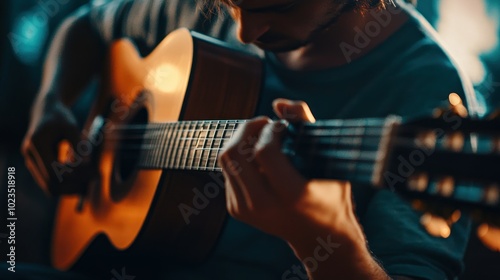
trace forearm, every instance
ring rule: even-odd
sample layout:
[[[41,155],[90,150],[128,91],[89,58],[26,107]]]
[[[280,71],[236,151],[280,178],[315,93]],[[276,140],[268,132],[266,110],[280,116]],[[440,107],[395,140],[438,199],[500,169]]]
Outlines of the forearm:
[[[296,254],[306,267],[309,278],[314,280],[333,279],[391,279],[372,256],[367,248],[365,239],[358,224],[351,229],[354,230],[347,235],[330,232],[325,232],[315,237],[304,238],[308,242],[301,241],[290,243]]]
[[[106,50],[103,41],[96,32],[92,29],[88,13],[81,9],[79,13],[65,20],[57,32],[50,46],[45,62],[42,83],[37,99],[39,101],[48,98],[55,98],[70,106],[76,99],[89,82],[101,69]]]

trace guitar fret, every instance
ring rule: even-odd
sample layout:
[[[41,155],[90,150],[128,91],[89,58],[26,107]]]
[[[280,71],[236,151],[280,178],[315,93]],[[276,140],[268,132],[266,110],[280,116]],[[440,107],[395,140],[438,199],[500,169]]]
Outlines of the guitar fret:
[[[176,137],[175,140],[173,149],[172,163],[171,165],[173,169],[177,169],[178,167],[178,157],[180,150],[179,151],[180,144],[181,138],[182,140],[183,127],[184,123],[183,122],[179,122],[179,126],[177,128],[178,132]]]
[[[216,127],[215,137],[214,142],[214,146],[216,146],[216,149],[215,160],[214,160],[212,168],[215,170],[217,167],[217,162],[220,150],[221,149],[222,139],[224,132],[220,133],[220,121],[218,121]]]
[[[167,139],[168,135],[167,125],[165,124],[160,124],[157,129],[158,129],[161,135],[161,136],[158,141],[158,142],[155,146],[157,149],[157,155],[158,153],[157,159],[155,162],[155,166],[161,166],[161,163],[162,165],[164,154],[163,156],[163,151],[165,147],[164,143]]]
[[[177,144],[177,154],[175,157],[175,167],[176,169],[180,168],[182,157],[184,154],[184,147],[186,128],[186,123],[184,122],[182,122],[179,135],[179,140]]]
[[[167,124],[166,127],[167,131],[166,136],[166,142],[165,140],[162,144],[162,162],[161,166],[164,168],[168,168],[169,160],[168,155],[172,139],[173,135],[173,133],[172,124]]]
[[[202,133],[200,133],[200,140],[199,144],[202,144],[197,146],[197,151],[200,151],[199,158],[197,158],[198,162],[198,169],[201,169],[202,167],[202,163],[204,151],[205,142],[206,142],[207,133],[206,129],[205,124],[203,124]],[[202,143],[200,142],[203,141]]]
[[[236,127],[235,123],[230,122],[229,124],[228,122],[228,127],[227,134],[225,134],[225,138],[229,139],[232,138],[234,132]],[[230,136],[227,136],[228,135]]]
[[[190,121],[186,123],[185,141],[183,150],[183,154],[181,162],[181,168],[183,169],[187,169],[187,165],[189,152],[189,146],[192,138],[190,134],[192,133],[192,122]]]
[[[181,167],[182,169],[186,169],[187,162],[189,154],[189,144],[190,144],[192,140],[191,133],[193,131],[192,128],[192,123],[188,121],[186,131],[184,137],[185,141],[184,143],[184,147],[182,153],[182,158]]]
[[[205,129],[204,124],[203,122],[200,122],[200,126],[197,143],[195,149],[194,162],[195,160],[195,166],[197,170],[200,170],[201,164],[202,152],[203,154],[202,144],[203,138],[205,138],[206,133]]]
[[[195,122],[194,125],[194,130],[193,137],[191,145],[190,157],[191,159],[190,168],[193,169],[195,168],[195,164],[196,150],[199,137],[199,122]],[[193,144],[194,142],[194,146]]]
[[[212,151],[214,138],[215,136],[215,131],[213,127],[212,129],[213,123],[210,123],[209,126],[208,138],[206,143],[205,148],[207,151],[205,166],[204,167],[206,171],[209,168],[212,155]]]
[[[183,129],[184,122],[180,122],[178,127],[177,128],[178,132],[175,140],[174,147],[174,151],[172,161],[172,168],[177,169],[178,169],[178,157],[180,150],[180,142],[182,137]]]
[[[172,133],[170,137],[170,142],[169,140],[167,155],[166,164],[166,168],[173,168],[173,161],[172,161],[174,153],[175,153],[175,142],[178,136],[177,137],[178,131],[178,123],[174,123],[171,128],[172,129]]]

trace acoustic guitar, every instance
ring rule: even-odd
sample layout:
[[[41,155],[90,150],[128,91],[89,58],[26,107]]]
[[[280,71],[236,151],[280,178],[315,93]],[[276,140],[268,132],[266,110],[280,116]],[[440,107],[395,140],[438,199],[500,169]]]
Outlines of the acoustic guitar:
[[[257,57],[235,50],[216,40],[184,29],[169,34],[148,57],[142,58],[130,40],[119,40],[112,45],[101,80],[100,93],[93,106],[83,130],[84,137],[74,151],[54,165],[63,182],[66,172],[79,172],[78,164],[64,164],[71,159],[88,157],[95,169],[70,191],[53,186],[60,194],[54,226],[51,249],[52,263],[57,269],[66,270],[79,265],[79,259],[95,259],[94,247],[98,247],[100,255],[105,251],[144,256],[164,256],[191,262],[203,260],[214,246],[226,217],[223,177],[217,164],[217,158],[225,143],[245,120],[253,116],[258,102],[263,73],[261,60]],[[380,119],[332,120],[319,121],[313,124],[290,124],[283,149],[301,173],[310,178],[333,178],[380,187],[386,187],[412,198],[427,202],[434,212],[448,217],[457,207],[478,211],[475,215],[497,226],[500,212],[500,137],[498,120],[474,120],[460,117],[449,111],[436,118],[407,121],[395,116]],[[489,147],[484,153],[469,153],[465,148],[472,134]]]

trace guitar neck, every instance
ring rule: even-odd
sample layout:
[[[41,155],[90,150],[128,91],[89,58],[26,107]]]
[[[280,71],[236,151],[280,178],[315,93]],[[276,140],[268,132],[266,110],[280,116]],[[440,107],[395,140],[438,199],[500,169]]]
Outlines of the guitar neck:
[[[348,181],[376,186],[384,186],[383,174],[389,161],[389,151],[392,144],[394,132],[402,120],[398,117],[390,116],[385,118],[342,120],[328,120],[289,126],[289,132],[284,141],[283,152],[288,155],[296,168],[307,178],[348,180]]]
[[[165,169],[188,170],[221,171],[217,164],[217,158],[226,142],[231,138],[239,125],[245,122],[244,120],[219,120],[215,121],[185,121],[169,123],[158,123],[148,124],[144,132],[144,141],[141,147],[142,152],[139,161],[139,167],[146,169]]]
[[[457,145],[456,130],[448,123],[435,123],[441,121],[404,122],[398,117],[391,116],[382,119],[324,120],[313,123],[293,123],[288,125],[283,141],[282,152],[287,155],[296,169],[306,178],[346,180],[355,183],[390,189],[410,197],[433,201],[443,205],[459,206],[465,209],[482,209],[486,214],[482,219],[489,220],[489,213],[493,213],[495,218],[500,212],[500,179],[495,169],[500,164],[498,134],[494,128],[498,127],[497,122],[464,120],[461,126],[461,133],[487,133],[489,137],[479,137],[483,143],[489,139],[491,151],[476,153],[467,152],[464,143]],[[216,161],[227,141],[231,139],[238,126],[247,120],[219,120],[217,121],[185,121],[170,123],[152,123],[145,125],[127,126],[123,128],[121,150],[138,150],[138,167],[144,169],[222,171]],[[250,154],[249,146],[241,146],[242,154]],[[471,164],[482,168],[469,168]],[[500,225],[500,221],[495,220],[495,224]],[[441,129],[429,129],[436,127]]]
[[[399,122],[399,118],[390,117],[385,119],[334,120],[320,121],[310,124],[291,124],[285,137],[283,147],[283,152],[288,155],[298,169],[306,176],[310,178],[328,178],[346,180],[361,183],[380,185],[382,179],[380,175],[386,162],[387,152],[393,128]],[[167,169],[188,170],[221,171],[217,164],[217,159],[225,144],[233,135],[239,125],[246,120],[218,120],[216,121],[185,121],[170,123],[157,123],[149,124],[145,127],[137,126],[130,126],[126,129],[137,134],[138,129],[143,129],[144,140],[141,146],[142,152],[139,161],[139,167],[145,169]],[[241,152],[246,152],[244,146]]]

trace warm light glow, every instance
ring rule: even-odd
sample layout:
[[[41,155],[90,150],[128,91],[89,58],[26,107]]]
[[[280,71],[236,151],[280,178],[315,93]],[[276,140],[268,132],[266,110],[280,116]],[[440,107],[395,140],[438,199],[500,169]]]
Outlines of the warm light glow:
[[[164,64],[152,69],[148,73],[146,82],[148,89],[156,90],[162,93],[168,94],[175,93],[179,87],[179,83],[183,81],[181,73],[179,69],[175,65],[169,64]]]
[[[462,101],[459,95],[455,93],[451,93],[449,96],[449,101],[452,106],[456,106],[462,103]]]
[[[425,214],[421,217],[420,221],[429,234],[436,237],[447,238],[449,237],[451,233],[451,229],[447,222],[442,218],[434,216],[430,214]]]
[[[493,227],[486,224],[482,224],[482,225],[478,227],[477,233],[479,238],[483,243],[483,244],[491,250],[496,251],[500,251],[500,229],[498,228]]]
[[[462,117],[466,117],[468,116],[468,112],[466,107],[463,104],[461,97],[456,93],[451,93],[449,96],[449,102],[452,108],[455,113]]]
[[[488,14],[486,8],[484,0],[480,1],[460,0],[442,0],[440,4],[440,8],[441,18],[436,28],[446,43],[454,57],[462,68],[463,68],[475,84],[480,83],[486,75],[485,67],[479,56],[492,50],[498,45],[498,29],[498,16]]]

